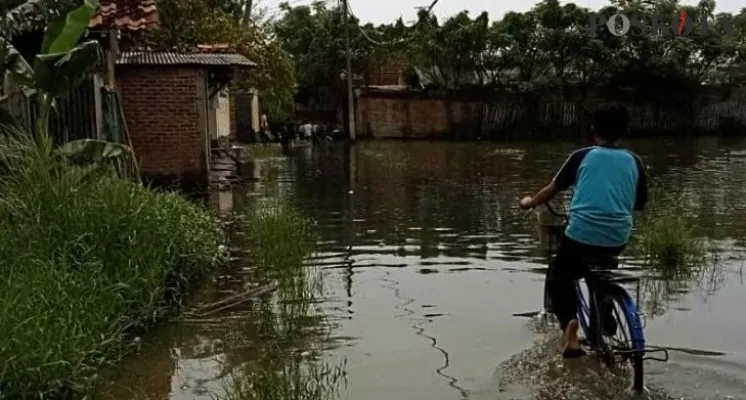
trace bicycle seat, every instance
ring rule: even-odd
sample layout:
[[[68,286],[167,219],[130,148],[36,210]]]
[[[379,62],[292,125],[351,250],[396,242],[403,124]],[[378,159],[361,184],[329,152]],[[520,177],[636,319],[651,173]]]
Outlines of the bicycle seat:
[[[583,263],[589,267],[592,270],[596,269],[601,270],[615,269],[619,266],[619,261],[618,256],[606,255],[593,255],[591,256],[587,256],[582,258]]]

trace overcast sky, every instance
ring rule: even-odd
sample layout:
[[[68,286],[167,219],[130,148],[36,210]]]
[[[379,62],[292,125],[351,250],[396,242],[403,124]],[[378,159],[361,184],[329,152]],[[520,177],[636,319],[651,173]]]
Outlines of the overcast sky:
[[[432,0],[349,0],[352,9],[356,16],[365,22],[382,23],[389,23],[401,16],[405,22],[413,22],[416,17],[416,7],[429,6]],[[469,11],[474,17],[482,11],[488,11],[491,19],[500,19],[505,12],[512,11],[526,11],[540,1],[537,0],[440,0],[432,11],[441,19],[453,15],[465,9]],[[277,5],[284,1],[290,2],[291,6],[295,6],[312,3],[312,0],[259,0],[259,4],[267,9],[268,15],[278,15]],[[741,8],[746,6],[745,0],[716,0],[718,6],[717,10],[721,12],[738,12]],[[578,0],[574,3],[594,9],[609,3],[605,0]],[[697,4],[696,0],[683,0],[682,4]],[[330,4],[336,4],[336,0],[328,0]],[[561,0],[561,4],[567,2]]]

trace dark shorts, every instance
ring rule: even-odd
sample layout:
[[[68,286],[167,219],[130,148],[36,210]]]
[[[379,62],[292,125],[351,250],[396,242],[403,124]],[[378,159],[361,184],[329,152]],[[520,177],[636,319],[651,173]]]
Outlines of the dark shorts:
[[[546,278],[546,289],[545,308],[556,315],[563,330],[571,320],[575,318],[577,310],[575,291],[575,281],[585,276],[588,271],[588,266],[585,261],[589,258],[600,258],[606,256],[617,256],[624,250],[625,246],[611,247],[594,246],[581,243],[563,235],[560,240],[555,258],[550,262]]]

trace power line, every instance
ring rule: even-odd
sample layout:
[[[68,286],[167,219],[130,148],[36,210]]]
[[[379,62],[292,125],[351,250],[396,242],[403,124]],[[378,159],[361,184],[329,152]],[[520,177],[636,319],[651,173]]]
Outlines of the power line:
[[[383,46],[387,46],[395,44],[400,44],[412,39],[414,37],[405,38],[403,37],[386,43],[377,41],[371,38],[363,29],[361,24],[357,24],[359,30],[362,36],[367,40],[372,43],[376,45]],[[427,9],[425,14],[425,18],[430,15],[433,9],[440,0],[434,0]],[[355,15],[352,9],[348,0],[347,3],[347,7],[350,15],[354,17]],[[411,28],[415,28],[424,18],[417,21]]]

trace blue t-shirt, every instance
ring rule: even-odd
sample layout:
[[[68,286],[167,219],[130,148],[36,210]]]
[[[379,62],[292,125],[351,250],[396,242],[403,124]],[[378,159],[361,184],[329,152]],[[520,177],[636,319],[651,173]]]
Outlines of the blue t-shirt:
[[[565,190],[574,185],[575,189],[570,206],[570,215],[565,235],[571,239],[584,244],[606,247],[617,247],[625,245],[629,240],[633,224],[632,210],[641,210],[647,201],[647,187],[644,167],[639,157],[631,151],[620,148],[594,146],[578,150],[571,154],[555,177],[554,182],[558,190]]]

